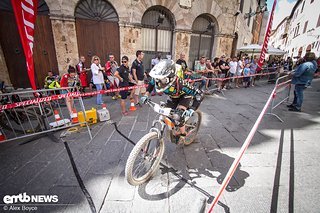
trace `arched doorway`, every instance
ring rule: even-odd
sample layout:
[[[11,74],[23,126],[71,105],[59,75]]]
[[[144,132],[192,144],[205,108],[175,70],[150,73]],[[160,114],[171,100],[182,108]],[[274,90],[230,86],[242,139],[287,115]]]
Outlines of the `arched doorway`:
[[[306,52],[311,52],[312,46],[313,45],[309,44],[306,49]]]
[[[303,47],[300,47],[298,51],[298,57],[301,58],[303,49]]]
[[[142,18],[141,22],[143,27],[142,30],[142,49],[145,53],[144,60],[144,66],[146,71],[149,71],[151,68],[151,59],[154,58],[157,53],[161,53],[163,58],[168,55],[172,56],[173,52],[172,50],[173,40],[173,31],[175,27],[175,20],[173,15],[167,8],[160,6],[152,6],[145,12]]]
[[[108,55],[111,53],[115,55],[116,61],[120,62],[120,43],[119,26],[118,24],[119,20],[118,15],[115,9],[108,1],[102,0],[80,0],[75,10],[76,26],[77,39],[79,55],[82,55],[86,57],[86,67],[90,66],[91,62],[91,57],[95,55],[99,56],[103,65],[108,59]]]
[[[217,27],[217,23],[216,21],[211,15],[207,14],[202,14],[196,18],[193,23],[192,27],[192,31],[190,47],[189,56],[189,62],[191,62],[190,67],[193,67],[196,60],[199,60],[200,56],[205,56],[211,58],[212,58],[212,54],[214,41],[214,35]]]
[[[30,87],[30,85],[26,67],[26,63],[24,54],[12,7],[10,0],[2,0],[0,3],[0,41],[4,54],[11,82],[14,87],[21,87],[25,88]],[[52,70],[55,74],[59,74],[52,30],[51,22],[49,16],[49,9],[44,0],[39,0],[38,3],[37,17],[35,25],[34,45],[33,52],[34,64],[36,83],[38,88],[43,88],[45,78],[49,70]]]

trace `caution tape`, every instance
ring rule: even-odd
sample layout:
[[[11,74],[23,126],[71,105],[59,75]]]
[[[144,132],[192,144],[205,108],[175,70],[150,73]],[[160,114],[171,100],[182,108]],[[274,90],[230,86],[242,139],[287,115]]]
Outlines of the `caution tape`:
[[[253,74],[245,76],[236,76],[232,77],[220,78],[210,78],[204,77],[206,78],[192,79],[187,80],[190,82],[195,82],[205,80],[209,80],[224,81],[232,79],[238,79],[247,77],[262,76],[274,74],[278,73],[276,72],[270,72],[268,73],[261,73]]]
[[[130,90],[145,87],[149,86],[146,84],[142,85],[132,86],[113,89],[103,90],[91,92],[84,93],[76,92],[70,92],[65,94],[61,94],[44,97],[18,102],[2,105],[0,105],[0,111],[13,108],[22,107],[30,105],[53,101],[56,100],[63,99],[68,97],[72,97],[76,98],[79,97],[94,96],[94,95],[110,93],[115,92]]]
[[[272,100],[276,92],[276,88],[274,88],[267,101],[264,107],[256,121],[245,141],[237,155],[232,164],[220,187],[218,192],[208,212],[210,213],[214,211],[213,210],[214,206],[218,203],[220,197],[230,181],[238,166],[243,155],[247,149],[251,142],[256,131],[257,131],[258,127],[261,122],[263,117],[266,112],[268,107]]]

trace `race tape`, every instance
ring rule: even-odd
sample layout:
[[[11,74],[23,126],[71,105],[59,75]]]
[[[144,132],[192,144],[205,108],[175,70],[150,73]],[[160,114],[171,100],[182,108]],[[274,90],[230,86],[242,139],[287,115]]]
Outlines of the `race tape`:
[[[247,149],[251,142],[256,131],[257,131],[258,127],[261,122],[263,117],[267,110],[273,98],[276,91],[276,88],[274,88],[267,101],[263,109],[260,114],[251,130],[246,139],[239,152],[238,153],[231,166],[220,187],[218,192],[214,199],[214,200],[208,212],[210,213],[212,212],[214,207],[218,202],[220,197],[224,191],[230,181],[236,170],[238,166],[243,155]]]
[[[62,94],[47,96],[48,97],[35,98],[35,99],[18,102],[2,105],[0,105],[0,111],[4,110],[9,109],[20,107],[47,102],[48,102],[61,99],[68,97],[80,97],[91,96],[99,94],[103,94],[121,91],[130,90],[145,87],[149,86],[146,84],[143,85],[132,86],[113,89],[103,90],[91,92],[84,93],[76,92],[70,92],[66,94]],[[63,88],[62,87],[59,91],[63,90]]]
[[[232,79],[238,79],[248,77],[258,76],[262,76],[274,74],[278,73],[276,72],[270,72],[268,73],[261,73],[253,74],[246,76],[238,76],[223,78],[209,78],[205,77],[205,78],[194,79],[190,79],[187,81],[191,82],[195,82],[205,80],[209,80],[224,81]]]

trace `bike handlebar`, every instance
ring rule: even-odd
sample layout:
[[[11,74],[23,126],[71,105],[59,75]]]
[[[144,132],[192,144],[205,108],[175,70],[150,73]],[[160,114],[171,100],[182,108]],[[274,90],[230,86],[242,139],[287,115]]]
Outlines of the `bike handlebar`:
[[[152,107],[155,112],[162,115],[170,117],[172,115],[173,109],[162,106],[154,102],[149,99],[146,101],[146,105],[147,104],[151,107]]]

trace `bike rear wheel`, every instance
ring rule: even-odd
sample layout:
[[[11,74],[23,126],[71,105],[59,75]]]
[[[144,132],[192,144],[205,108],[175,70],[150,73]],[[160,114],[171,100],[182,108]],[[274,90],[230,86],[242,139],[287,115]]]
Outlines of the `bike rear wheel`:
[[[185,137],[184,144],[185,145],[189,145],[194,141],[199,130],[200,125],[202,120],[202,115],[201,111],[197,110],[193,115],[193,116],[189,118],[185,125],[186,130],[187,134]]]
[[[27,134],[34,133],[40,131],[43,125],[43,123],[41,117],[30,108],[25,110],[21,109],[16,109],[11,115],[7,114],[7,116],[3,113],[0,117],[0,122],[2,127],[8,130],[13,132]]]
[[[165,148],[163,138],[158,139],[158,134],[155,132],[150,132],[143,137],[142,137],[134,147],[129,156],[126,164],[125,171],[125,175],[128,183],[134,186],[140,185],[149,180],[152,176],[157,170],[163,156]]]

